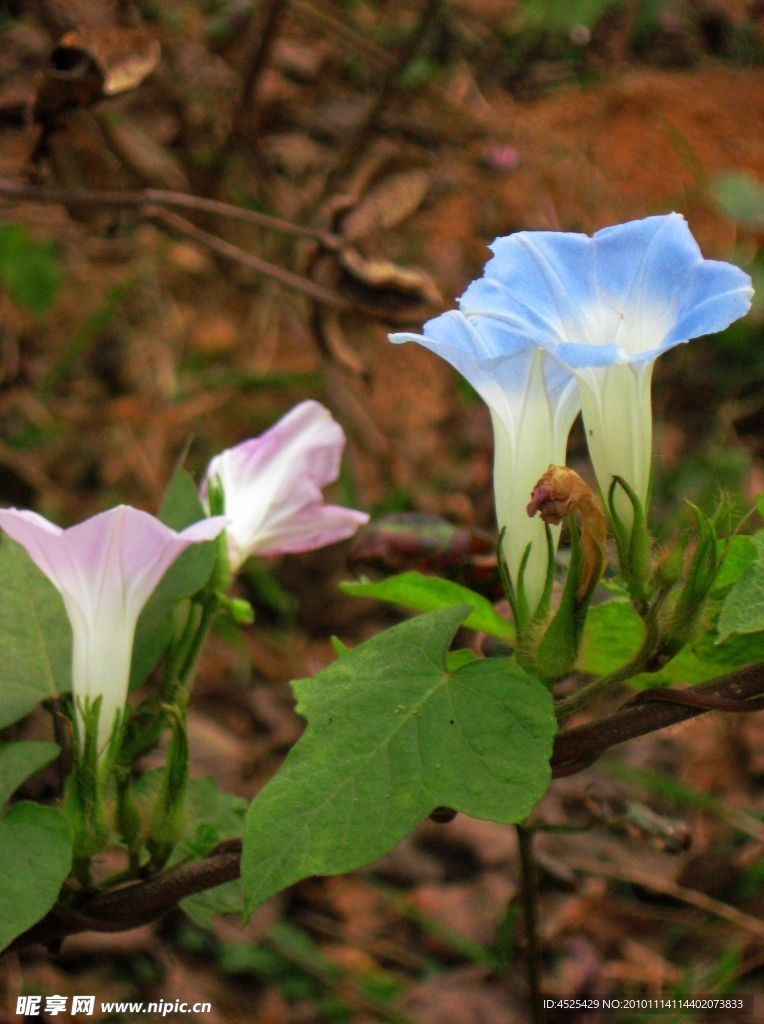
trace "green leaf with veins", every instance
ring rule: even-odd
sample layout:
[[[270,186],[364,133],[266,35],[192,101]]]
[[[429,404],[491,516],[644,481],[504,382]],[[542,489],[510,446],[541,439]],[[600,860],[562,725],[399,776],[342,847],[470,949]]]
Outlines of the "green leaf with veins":
[[[756,560],[750,564],[730,590],[724,601],[717,625],[717,630],[721,641],[733,633],[748,634],[764,630],[764,533],[759,533],[749,538],[756,550]]]
[[[41,701],[71,689],[72,631],[62,598],[56,588],[33,562],[22,546],[3,535],[0,545],[0,728],[10,725],[31,712]]]
[[[248,810],[241,871],[248,912],[288,885],[314,874],[337,874],[368,864],[390,850],[437,806],[448,806],[478,818],[507,822],[523,821],[543,794],[550,780],[549,759],[557,726],[550,691],[509,659],[476,659],[449,673],[446,667],[447,651],[456,630],[471,612],[471,606],[463,604],[412,618],[352,649],[313,678],[294,682],[298,712],[308,720],[307,728],[288,755],[280,771],[257,796]]]
[[[171,613],[176,604],[198,592],[207,582],[213,570],[215,559],[214,541],[190,545],[168,569],[144,607],[137,624],[131,666],[130,688],[134,689],[142,684],[156,665],[170,642],[172,635]],[[180,467],[174,475],[160,509],[159,520],[177,532],[206,517],[192,477]]]
[[[29,802],[20,802],[11,807],[0,821],[0,863],[6,867],[0,874],[0,952],[13,940],[41,919],[55,903],[63,883],[71,870],[72,856],[72,835],[69,823],[59,810]]]
[[[641,618],[627,601],[611,600],[590,608],[586,619],[579,657],[576,666],[579,671],[600,675],[608,674],[628,662],[638,651],[644,639],[645,629]]]
[[[366,582],[340,583],[340,590],[353,596],[374,598],[400,605],[413,610],[424,612],[465,603],[472,605],[472,611],[462,624],[474,630],[484,632],[510,643],[514,642],[515,634],[514,625],[501,617],[486,598],[470,589],[442,578],[425,576],[413,570],[375,583]]]
[[[57,744],[38,741],[19,741],[21,742],[0,743],[0,811],[20,785],[55,759],[61,751]]]
[[[713,593],[717,593],[736,582],[743,574],[751,564],[757,560],[758,553],[756,544],[750,536],[737,536],[732,539],[721,567],[714,582]]]

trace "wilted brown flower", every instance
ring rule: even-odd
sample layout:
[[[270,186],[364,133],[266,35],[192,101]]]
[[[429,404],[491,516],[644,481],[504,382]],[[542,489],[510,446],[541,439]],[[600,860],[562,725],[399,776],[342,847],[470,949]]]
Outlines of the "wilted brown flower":
[[[581,522],[581,536],[583,552],[583,565],[576,597],[580,601],[590,589],[595,579],[601,576],[606,564],[605,550],[607,531],[606,518],[599,499],[579,475],[568,467],[550,465],[534,488],[527,509],[529,517],[539,513],[542,520],[552,525],[558,525],[568,515],[578,511]]]

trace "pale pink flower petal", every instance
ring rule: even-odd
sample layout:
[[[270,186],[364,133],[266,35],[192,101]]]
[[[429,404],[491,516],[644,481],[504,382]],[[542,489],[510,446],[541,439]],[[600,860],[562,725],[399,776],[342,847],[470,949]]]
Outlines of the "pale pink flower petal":
[[[117,712],[125,707],[134,635],[139,614],[167,569],[190,544],[214,539],[227,524],[224,516],[199,521],[178,534],[147,513],[127,506],[117,506],[64,531],[32,511],[0,510],[0,527],[26,549],[31,558],[61,593],[73,629],[73,654],[72,677],[75,701],[103,696],[99,725],[98,750],[103,750],[110,737]]]
[[[234,572],[252,554],[270,555],[311,550],[350,537],[369,518],[365,513],[337,506],[323,505],[322,488],[337,479],[345,440],[343,430],[319,402],[307,401],[297,406],[266,432],[218,455],[211,460],[201,489],[204,497],[208,479],[219,478],[225,492],[226,514],[231,521],[227,529],[231,565]]]

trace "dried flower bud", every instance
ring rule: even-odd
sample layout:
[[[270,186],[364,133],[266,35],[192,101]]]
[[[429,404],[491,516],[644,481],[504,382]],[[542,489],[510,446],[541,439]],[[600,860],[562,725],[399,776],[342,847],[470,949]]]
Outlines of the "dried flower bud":
[[[531,517],[538,513],[543,521],[556,526],[567,516],[578,512],[581,522],[581,535],[584,560],[579,585],[577,589],[577,599],[581,600],[590,589],[595,579],[601,576],[606,563],[605,549],[607,532],[606,518],[599,499],[577,473],[567,467],[550,465],[533,490],[527,511]]]

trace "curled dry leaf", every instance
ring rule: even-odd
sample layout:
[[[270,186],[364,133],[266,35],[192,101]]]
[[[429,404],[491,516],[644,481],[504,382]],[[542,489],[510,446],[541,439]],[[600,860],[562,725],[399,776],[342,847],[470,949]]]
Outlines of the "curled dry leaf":
[[[77,28],[65,34],[60,40],[51,57],[51,64],[58,69],[79,65],[85,59],[89,59],[95,64],[102,78],[102,93],[107,96],[114,95],[136,87],[155,69],[159,61],[161,50],[159,42],[142,29],[133,29],[116,26],[94,26]]]
[[[443,299],[432,277],[424,271],[418,269],[401,267],[387,260],[366,259],[354,247],[344,247],[338,255],[341,266],[354,278],[366,286],[379,290],[390,290],[414,297],[434,306],[442,306]]]
[[[589,591],[595,576],[599,579],[607,563],[605,549],[607,533],[606,519],[598,498],[580,476],[570,468],[551,465],[535,486],[527,509],[528,515],[532,517],[538,512],[544,522],[557,526],[567,516],[577,511],[581,520],[581,535],[584,558],[580,582],[577,591],[577,599],[581,600]]]
[[[420,167],[391,174],[375,185],[358,205],[345,217],[342,233],[349,243],[377,232],[389,229],[401,223],[414,213],[419,207],[430,189],[431,180],[428,172]]]

